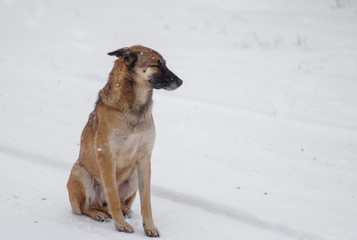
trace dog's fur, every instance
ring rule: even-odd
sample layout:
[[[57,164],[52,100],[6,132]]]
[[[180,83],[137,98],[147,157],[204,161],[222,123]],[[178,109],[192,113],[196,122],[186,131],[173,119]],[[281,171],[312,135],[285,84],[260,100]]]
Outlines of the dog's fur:
[[[152,114],[152,95],[153,89],[162,89],[172,90],[178,88],[183,82],[166,67],[166,62],[160,54],[151,49],[139,45],[128,48],[123,48],[107,54],[118,57],[110,74],[108,82],[100,92],[94,110],[90,115],[82,134],[79,158],[73,167],[67,185],[72,211],[76,214],[84,214],[98,221],[103,221],[113,217],[117,231],[133,233],[133,227],[125,221],[123,217],[132,217],[130,208],[134,200],[137,189],[139,189],[143,222],[146,235],[153,237],[159,237],[159,232],[153,223],[150,196],[150,183],[151,169],[150,160],[155,138],[155,129]]]

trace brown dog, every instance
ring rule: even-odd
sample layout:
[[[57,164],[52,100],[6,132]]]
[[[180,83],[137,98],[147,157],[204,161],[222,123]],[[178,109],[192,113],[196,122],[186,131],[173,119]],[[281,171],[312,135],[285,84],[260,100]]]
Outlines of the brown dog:
[[[118,57],[110,74],[108,82],[100,92],[94,110],[90,115],[82,134],[79,158],[73,167],[67,185],[72,211],[76,214],[84,214],[98,221],[103,221],[113,217],[117,231],[133,233],[133,227],[125,221],[123,217],[132,217],[130,208],[134,200],[138,187],[140,192],[141,211],[145,233],[151,237],[159,237],[159,232],[153,223],[150,195],[150,183],[151,169],[150,160],[155,138],[155,128],[152,115],[152,95],[153,89],[161,89],[174,90],[181,85],[182,81],[166,67],[165,61],[161,55],[154,50],[141,46],[135,46],[128,48],[123,48],[107,54]]]

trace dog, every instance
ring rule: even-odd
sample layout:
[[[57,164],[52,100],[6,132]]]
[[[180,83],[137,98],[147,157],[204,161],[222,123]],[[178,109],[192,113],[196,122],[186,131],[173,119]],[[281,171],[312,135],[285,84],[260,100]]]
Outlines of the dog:
[[[81,136],[81,140],[79,157],[72,168],[67,186],[72,212],[79,215],[83,214],[97,221],[106,221],[111,217],[114,221],[116,229],[121,232],[134,233],[133,227],[124,220],[130,218],[132,214],[131,209],[137,190],[139,190],[141,207],[141,212],[145,234],[150,237],[159,237],[160,234],[153,221],[150,196],[151,158],[155,137],[155,128],[152,113],[152,99],[153,89],[160,89],[173,90],[181,86],[183,81],[168,69],[165,60],[158,52],[144,46],[136,45],[128,48],[124,48],[108,53],[108,55],[117,57],[107,83],[100,91],[94,110],[90,115]]]

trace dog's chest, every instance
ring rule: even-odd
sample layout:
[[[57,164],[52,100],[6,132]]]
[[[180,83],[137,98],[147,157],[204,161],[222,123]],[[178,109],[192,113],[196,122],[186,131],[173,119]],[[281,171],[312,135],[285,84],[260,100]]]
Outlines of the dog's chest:
[[[143,157],[147,154],[151,153],[154,143],[155,139],[155,133],[154,128],[150,128],[136,132],[124,130],[115,130],[111,135],[109,141],[110,149],[112,154],[117,160],[119,165],[126,165],[134,162]]]

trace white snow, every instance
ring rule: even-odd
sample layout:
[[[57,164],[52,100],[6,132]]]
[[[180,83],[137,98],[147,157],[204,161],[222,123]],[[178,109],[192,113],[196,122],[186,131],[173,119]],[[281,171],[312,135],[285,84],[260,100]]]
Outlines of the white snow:
[[[86,217],[72,215],[65,186],[72,165],[78,156],[80,135],[95,102],[98,92],[105,84],[115,58],[106,55],[107,52],[137,44],[149,46],[164,55],[170,69],[185,81],[175,92],[155,91],[154,96],[154,112],[157,134],[152,163],[152,200],[154,219],[163,239],[322,239],[353,240],[357,238],[357,0],[251,0],[113,1],[0,0],[0,202],[0,225],[1,239],[146,239],[141,225],[140,206],[137,198],[133,204],[134,217],[128,221],[135,227],[134,235],[115,232],[113,222],[99,223]]]

